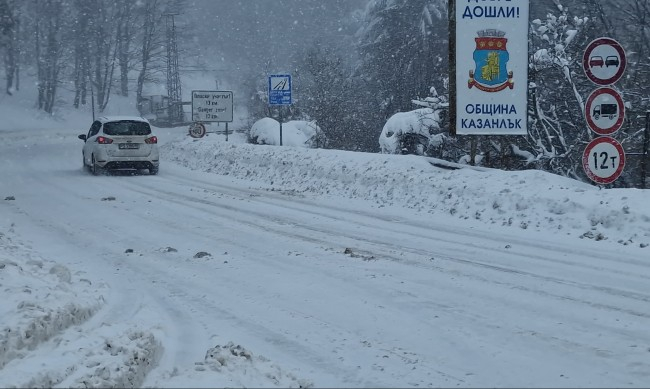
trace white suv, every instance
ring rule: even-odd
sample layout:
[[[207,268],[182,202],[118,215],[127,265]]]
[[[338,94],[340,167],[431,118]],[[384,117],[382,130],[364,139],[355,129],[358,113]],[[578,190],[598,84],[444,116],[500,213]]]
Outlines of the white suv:
[[[140,117],[114,116],[112,117],[102,117],[94,121],[87,135],[85,134],[79,135],[79,139],[84,140],[83,152],[83,167],[89,167],[92,173],[96,175],[104,170],[121,169],[148,169],[150,175],[158,174],[159,167],[159,152],[157,143],[158,139],[153,134],[148,121]]]

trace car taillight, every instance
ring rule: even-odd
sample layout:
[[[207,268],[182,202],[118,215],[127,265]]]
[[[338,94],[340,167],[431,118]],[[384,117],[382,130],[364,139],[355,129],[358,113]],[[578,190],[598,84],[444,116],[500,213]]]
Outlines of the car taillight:
[[[145,143],[148,144],[157,144],[157,138],[156,136],[152,136],[152,137],[145,139]]]
[[[112,139],[101,136],[100,135],[97,139],[97,143],[102,144],[109,144],[113,143],[113,141]]]

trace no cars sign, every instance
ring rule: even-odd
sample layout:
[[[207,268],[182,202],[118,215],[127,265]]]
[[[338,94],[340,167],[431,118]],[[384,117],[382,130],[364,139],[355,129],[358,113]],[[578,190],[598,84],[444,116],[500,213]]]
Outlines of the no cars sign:
[[[593,181],[600,184],[608,184],[613,182],[622,174],[625,164],[625,153],[621,144],[611,137],[599,137],[589,143],[584,152],[582,160],[584,170],[588,177]]]
[[[623,76],[626,66],[626,54],[622,46],[616,40],[605,37],[601,37],[591,42],[585,51],[583,57],[583,66],[586,76],[594,83],[602,86],[611,85],[617,82]]]

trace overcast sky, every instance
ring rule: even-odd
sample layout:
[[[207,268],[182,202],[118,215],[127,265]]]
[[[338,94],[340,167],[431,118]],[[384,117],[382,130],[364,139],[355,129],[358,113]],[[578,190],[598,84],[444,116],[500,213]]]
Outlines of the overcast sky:
[[[261,0],[194,0],[187,3],[185,21],[191,21],[198,29],[194,41],[202,47],[205,58],[217,57],[218,61],[210,60],[217,68],[250,67],[259,69],[263,62],[270,62],[271,71],[289,70],[291,60],[317,41],[325,43],[350,39],[358,27],[354,22],[353,11],[364,8],[369,0],[283,0],[279,1]]]

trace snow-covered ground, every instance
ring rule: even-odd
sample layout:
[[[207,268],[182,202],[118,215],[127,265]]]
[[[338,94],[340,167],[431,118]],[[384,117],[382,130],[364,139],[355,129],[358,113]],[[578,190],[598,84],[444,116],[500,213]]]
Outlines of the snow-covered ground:
[[[624,245],[650,246],[650,207],[647,203],[648,191],[629,189],[601,190],[597,187],[535,170],[512,172],[481,168],[464,167],[458,170],[432,167],[432,164],[459,167],[459,165],[433,159],[414,156],[396,156],[317,149],[313,150],[227,143],[213,137],[198,141],[190,139],[166,144],[164,148],[167,159],[194,170],[216,173],[267,184],[278,190],[337,198],[364,200],[378,209],[396,206],[415,210],[426,215],[450,215],[458,219],[476,221],[489,226],[503,226],[530,231],[538,236],[568,235],[582,239],[610,240]]]
[[[607,190],[538,171],[509,172],[467,167],[455,170],[434,166],[438,161],[419,157],[245,144],[243,134],[232,134],[227,141],[217,133],[198,140],[187,137],[185,128],[158,129],[162,158],[160,176],[117,174],[95,177],[81,169],[81,142],[76,137],[91,125],[87,113],[46,117],[16,102],[21,96],[0,98],[0,387],[504,387],[647,387],[650,382],[650,208],[647,191],[628,189]],[[133,114],[120,107],[118,114]]]

